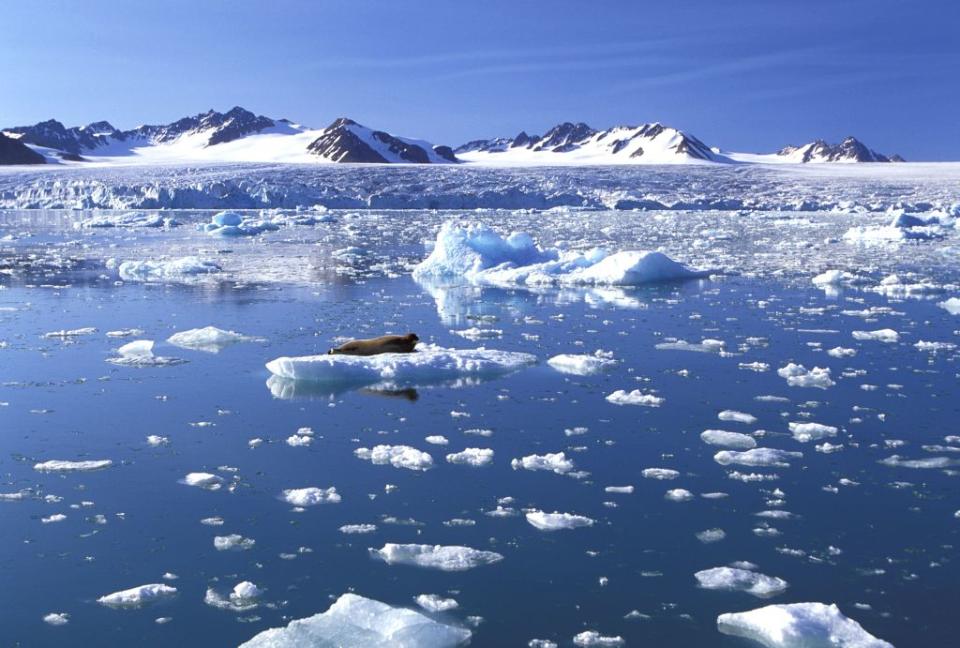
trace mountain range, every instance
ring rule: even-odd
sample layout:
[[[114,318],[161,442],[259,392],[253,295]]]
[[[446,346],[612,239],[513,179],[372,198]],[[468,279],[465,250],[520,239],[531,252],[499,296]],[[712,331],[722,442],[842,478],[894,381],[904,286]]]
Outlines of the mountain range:
[[[489,165],[522,166],[628,164],[876,162],[903,161],[899,156],[886,156],[872,150],[851,136],[835,146],[819,140],[797,147],[791,146],[771,154],[747,154],[726,152],[709,146],[689,133],[657,123],[596,130],[581,122],[559,124],[540,136],[520,132],[516,137],[473,140],[454,149],[373,129],[346,118],[339,118],[325,128],[315,129],[283,119],[276,120],[236,107],[224,113],[213,110],[160,125],[144,125],[128,130],[119,130],[105,120],[82,126],[67,127],[53,119],[26,126],[0,128],[0,164],[82,163],[119,164],[209,162],[258,162],[383,164],[388,163],[429,164],[471,163]]]

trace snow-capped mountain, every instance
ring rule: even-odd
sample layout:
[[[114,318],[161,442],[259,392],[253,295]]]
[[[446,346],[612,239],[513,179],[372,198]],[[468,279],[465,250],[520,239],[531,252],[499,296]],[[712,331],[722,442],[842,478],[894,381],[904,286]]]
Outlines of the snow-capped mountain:
[[[840,144],[832,145],[820,139],[799,147],[789,146],[779,151],[777,155],[788,159],[792,162],[806,163],[815,162],[880,162],[903,161],[898,155],[888,157],[870,149],[854,137],[850,136],[844,139]]]
[[[346,118],[339,118],[322,132],[307,148],[309,152],[331,162],[358,163],[454,163],[459,162],[449,146],[435,146],[423,141],[397,137],[382,131],[375,131]]]
[[[565,122],[554,127],[541,136],[522,132],[515,137],[472,141],[456,149],[455,153],[465,161],[489,164],[519,165],[528,164],[662,164],[704,162],[730,162],[725,156],[716,153],[696,137],[658,123],[645,124],[638,126],[619,126],[600,131],[593,129],[586,124]]]
[[[313,129],[282,119],[276,120],[236,107],[225,113],[210,111],[162,125],[145,125],[123,132],[105,121],[69,128],[52,119],[30,126],[21,126],[1,129],[8,137],[42,155],[47,162],[69,161],[117,164],[196,162],[287,162],[306,163],[329,162],[356,163],[454,163],[458,161],[449,147],[432,145],[425,141],[403,138],[381,131],[367,128],[343,117],[324,129]]]

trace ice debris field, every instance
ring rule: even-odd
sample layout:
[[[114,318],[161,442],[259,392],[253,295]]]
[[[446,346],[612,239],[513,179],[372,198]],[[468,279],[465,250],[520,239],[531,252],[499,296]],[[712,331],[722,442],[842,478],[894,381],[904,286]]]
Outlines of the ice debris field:
[[[953,645],[960,576],[955,556],[960,536],[960,431],[956,427],[960,318],[956,178],[907,178],[904,171],[728,171],[730,185],[712,184],[700,170],[648,170],[639,184],[624,170],[592,169],[572,205],[573,170],[429,170],[426,181],[472,180],[465,195],[440,190],[437,205],[417,204],[409,170],[329,170],[325,187],[264,168],[242,180],[213,179],[226,170],[198,170],[191,189],[174,169],[158,169],[149,187],[123,169],[106,189],[80,171],[1,175],[0,245],[0,540],[5,587],[0,595],[0,638],[12,645],[475,646],[698,646],[794,648],[867,648]],[[364,357],[325,354],[346,339],[410,331],[423,340],[415,353]]]

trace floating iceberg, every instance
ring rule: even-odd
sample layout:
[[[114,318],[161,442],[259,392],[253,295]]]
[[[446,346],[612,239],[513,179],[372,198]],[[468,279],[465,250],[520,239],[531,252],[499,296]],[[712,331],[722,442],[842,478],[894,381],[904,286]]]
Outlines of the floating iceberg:
[[[701,440],[710,445],[737,450],[748,450],[756,447],[756,440],[751,436],[746,434],[721,430],[708,429],[702,432],[700,436]]]
[[[153,354],[154,340],[136,340],[117,348],[117,356],[106,359],[112,364],[123,366],[145,367],[162,366],[169,366],[186,363],[184,359],[173,357],[157,356]]]
[[[290,622],[286,627],[266,630],[241,645],[241,648],[299,648],[307,646],[322,648],[450,648],[467,643],[471,637],[470,630],[441,623],[413,610],[396,607],[351,593],[340,596],[326,612]]]
[[[734,464],[755,467],[789,467],[788,459],[804,457],[802,452],[793,452],[770,448],[754,448],[743,451],[722,450],[714,455],[714,460],[718,463],[725,466]]]
[[[620,636],[611,636],[603,635],[596,631],[592,630],[587,630],[574,636],[573,641],[574,645],[584,648],[618,648],[626,645],[626,641]]]
[[[462,380],[490,378],[509,373],[535,363],[537,357],[526,353],[483,349],[450,349],[424,344],[413,353],[390,353],[371,356],[325,355],[277,358],[266,365],[271,373],[282,378],[330,384],[401,386],[416,386]]]
[[[213,262],[202,260],[197,257],[191,256],[174,259],[152,261],[150,260],[122,262],[119,266],[118,271],[120,278],[126,281],[145,282],[183,282],[221,272],[222,268]]]
[[[422,594],[415,597],[415,602],[422,608],[432,613],[442,612],[458,608],[459,604],[454,598],[444,598],[435,594]]]
[[[514,470],[521,469],[533,471],[549,471],[559,474],[566,474],[574,469],[574,462],[566,457],[564,452],[550,453],[543,455],[530,455],[517,459],[511,460],[511,466]]]
[[[880,329],[872,331],[868,331],[856,330],[851,332],[854,339],[862,341],[877,341],[887,343],[896,343],[899,339],[899,333],[892,329]]]
[[[658,407],[665,402],[665,398],[657,396],[653,394],[645,393],[638,389],[635,389],[629,392],[619,389],[606,396],[606,400],[612,404],[621,405],[633,405],[653,407]]]
[[[227,236],[252,236],[260,234],[266,231],[274,231],[279,229],[279,225],[270,220],[259,218],[249,218],[235,212],[225,211],[216,214],[211,218],[211,222],[196,226],[198,230],[212,235]]]
[[[97,602],[103,605],[111,607],[138,607],[156,601],[172,597],[178,593],[176,588],[163,584],[148,584],[112,593],[98,598]]]
[[[186,475],[181,481],[182,484],[201,488],[208,490],[219,490],[223,485],[224,481],[222,477],[210,473],[200,472],[194,472]]]
[[[423,471],[433,468],[433,459],[429,454],[412,447],[403,445],[378,445],[371,448],[358,448],[353,452],[357,457],[375,464],[383,465],[388,464],[398,468],[405,468],[410,470]]]
[[[857,622],[843,615],[836,606],[819,603],[795,603],[780,605],[772,605],[744,612],[721,614],[717,620],[718,629],[721,633],[753,640],[769,648],[893,648],[892,644],[876,638],[863,629]]]
[[[446,455],[446,461],[453,464],[459,464],[480,467],[486,466],[492,463],[494,455],[494,450],[485,448],[467,448],[459,453],[451,453]]]
[[[584,354],[580,355],[572,354],[562,354],[551,357],[547,362],[556,371],[567,374],[584,376],[597,374],[605,370],[615,367],[617,363],[612,353],[599,350],[592,355]]]
[[[788,583],[781,578],[768,576],[752,570],[732,567],[719,567],[700,571],[694,574],[701,588],[715,590],[740,591],[762,598],[776,596],[787,589]]]
[[[542,511],[536,510],[525,513],[527,522],[536,528],[545,531],[552,531],[570,529],[592,526],[596,521],[588,517],[574,514],[557,512],[549,513]]]
[[[409,565],[446,571],[463,571],[482,566],[493,564],[502,560],[504,556],[495,552],[480,550],[464,546],[449,546],[418,544],[401,544],[387,543],[380,549],[369,549],[371,555],[378,558],[391,565],[398,564]]]
[[[836,384],[831,378],[831,370],[828,368],[814,367],[808,371],[803,365],[790,363],[777,370],[778,375],[786,379],[788,385],[796,387],[808,387],[826,389]]]
[[[89,460],[79,461],[57,460],[49,460],[34,465],[34,470],[42,472],[78,472],[99,470],[113,466],[113,460]]]
[[[592,285],[631,286],[704,277],[708,274],[691,270],[660,252],[638,251],[624,251],[611,254],[598,248],[582,253],[551,248],[540,248],[528,233],[513,233],[505,239],[486,225],[476,224],[463,227],[449,221],[440,228],[431,254],[414,269],[413,276],[419,281],[465,280],[470,283],[495,286]]]
[[[804,443],[828,437],[836,437],[838,430],[836,427],[813,422],[789,422],[789,428],[795,440]]]
[[[282,494],[282,499],[288,503],[295,506],[300,507],[312,506],[324,503],[339,503],[342,499],[335,487],[325,488],[308,487],[296,489],[285,489]]]
[[[166,342],[179,347],[194,350],[215,353],[230,345],[242,342],[252,342],[263,341],[262,338],[251,337],[229,330],[225,330],[212,326],[178,332],[168,338]]]

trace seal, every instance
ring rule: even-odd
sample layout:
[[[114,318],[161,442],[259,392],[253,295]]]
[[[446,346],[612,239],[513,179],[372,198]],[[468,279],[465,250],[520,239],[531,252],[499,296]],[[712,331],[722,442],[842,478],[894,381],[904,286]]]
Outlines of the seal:
[[[368,356],[386,353],[408,353],[413,352],[419,339],[417,335],[412,332],[405,335],[388,335],[370,339],[352,340],[329,350],[327,354],[334,355],[338,354]]]

